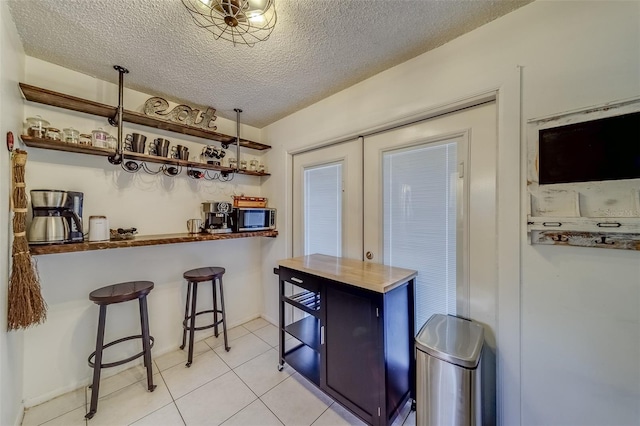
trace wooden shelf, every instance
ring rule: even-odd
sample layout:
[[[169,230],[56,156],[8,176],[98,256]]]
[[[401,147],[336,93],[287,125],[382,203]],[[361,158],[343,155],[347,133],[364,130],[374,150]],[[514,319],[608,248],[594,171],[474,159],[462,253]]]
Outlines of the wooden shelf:
[[[36,255],[56,254],[122,248],[136,247],[205,241],[231,239],[257,237],[275,237],[279,234],[277,230],[271,230],[267,231],[260,231],[236,233],[216,234],[201,233],[197,234],[169,234],[146,236],[136,236],[135,238],[126,240],[114,240],[99,242],[90,242],[38,245],[34,244],[30,245],[30,254]]]
[[[23,83],[19,83],[22,92],[27,100],[48,105],[113,119],[116,115],[117,108],[112,106],[56,92]],[[123,121],[187,135],[220,142],[231,145],[235,143],[235,137],[212,131],[184,125],[177,123],[161,120],[136,112],[124,110],[123,115]],[[264,150],[272,148],[268,145],[240,138],[240,146],[256,150]]]
[[[106,156],[114,155],[115,151],[111,149],[94,147],[92,146],[66,143],[59,141],[55,141],[48,139],[37,138],[25,135],[21,135],[20,137],[23,142],[29,147],[54,150],[91,155]]]
[[[140,153],[125,151],[123,155],[125,159],[153,163],[171,165],[175,166],[201,169],[255,176],[268,176],[271,174],[244,170],[235,171],[231,168],[203,163],[149,155]],[[22,141],[29,147],[92,155],[103,156],[109,156],[115,154],[115,150],[76,144],[70,144],[59,141],[32,137],[25,135],[21,135]]]

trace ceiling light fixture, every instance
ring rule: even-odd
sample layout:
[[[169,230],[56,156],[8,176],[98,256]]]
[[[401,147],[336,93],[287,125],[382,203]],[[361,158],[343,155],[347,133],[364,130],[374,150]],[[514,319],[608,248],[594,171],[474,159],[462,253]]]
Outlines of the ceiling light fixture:
[[[275,5],[275,0],[182,0],[183,4],[187,8],[197,25],[213,33],[215,39],[221,38],[235,44],[244,44],[252,47],[255,43],[267,40],[274,28],[277,20]]]

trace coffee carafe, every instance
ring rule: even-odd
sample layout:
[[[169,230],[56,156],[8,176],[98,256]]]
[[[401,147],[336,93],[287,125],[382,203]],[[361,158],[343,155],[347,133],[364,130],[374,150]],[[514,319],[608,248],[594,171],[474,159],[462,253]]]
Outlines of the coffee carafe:
[[[44,244],[74,242],[83,242],[82,212],[83,204],[83,193],[73,191],[51,190],[30,190],[33,217],[29,227],[27,237],[30,244]]]

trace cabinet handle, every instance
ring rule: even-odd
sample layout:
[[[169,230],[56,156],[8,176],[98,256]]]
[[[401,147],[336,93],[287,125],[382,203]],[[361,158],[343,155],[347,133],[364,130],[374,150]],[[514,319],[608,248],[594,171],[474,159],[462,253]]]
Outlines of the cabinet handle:
[[[325,337],[324,326],[321,326],[320,332],[321,341],[321,345],[324,345],[325,341]]]
[[[292,276],[291,281],[298,283],[303,283],[303,280],[300,279],[295,277],[293,277]]]

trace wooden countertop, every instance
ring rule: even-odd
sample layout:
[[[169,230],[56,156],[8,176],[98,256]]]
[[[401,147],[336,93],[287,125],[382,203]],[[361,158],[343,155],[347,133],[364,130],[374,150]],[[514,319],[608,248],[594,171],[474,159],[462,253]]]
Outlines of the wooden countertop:
[[[181,243],[230,239],[256,237],[275,237],[279,234],[277,230],[270,230],[268,231],[258,231],[237,233],[215,234],[202,233],[196,234],[166,234],[146,236],[137,236],[133,239],[104,241],[100,242],[90,242],[40,245],[30,245],[30,254],[35,255],[53,254],[122,248]]]
[[[362,288],[380,293],[385,293],[417,276],[417,271],[350,259],[317,254],[286,259],[278,261],[279,266],[288,268]]]

